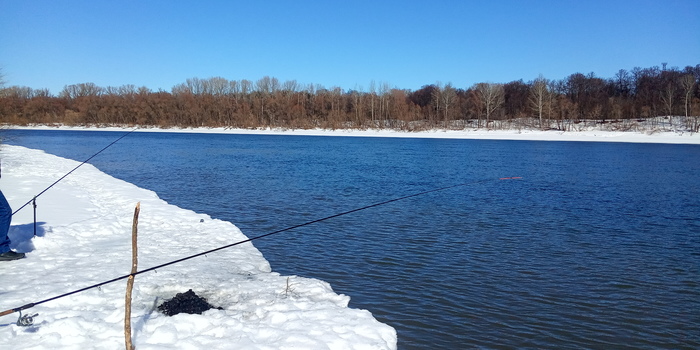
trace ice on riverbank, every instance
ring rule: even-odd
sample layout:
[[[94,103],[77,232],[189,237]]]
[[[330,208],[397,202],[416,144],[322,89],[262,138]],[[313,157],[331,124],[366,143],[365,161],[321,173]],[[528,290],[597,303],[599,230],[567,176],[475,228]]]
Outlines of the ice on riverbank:
[[[134,345],[141,349],[396,349],[396,331],[391,327],[379,322],[367,311],[348,308],[349,297],[336,294],[327,282],[295,276],[283,276],[271,271],[269,264],[251,242],[137,276],[134,289],[132,318]],[[33,212],[30,204],[14,216],[10,233],[14,248],[29,255],[27,259],[0,263],[0,311],[40,301],[127,274],[131,267],[131,227],[135,202],[142,202],[139,226],[139,265],[142,269],[246,239],[242,232],[232,224],[170,205],[159,199],[155,193],[114,178],[88,164],[80,168],[37,199],[38,237],[33,237]],[[122,348],[124,340],[123,327],[125,280],[37,305],[26,312],[39,313],[32,327],[16,327],[17,313],[0,318],[0,344],[8,348],[54,349],[61,348]],[[0,187],[15,210],[80,163],[18,146],[1,145],[2,175]],[[169,318],[155,310],[160,303],[190,289],[224,310],[211,309],[202,315],[179,314]]]

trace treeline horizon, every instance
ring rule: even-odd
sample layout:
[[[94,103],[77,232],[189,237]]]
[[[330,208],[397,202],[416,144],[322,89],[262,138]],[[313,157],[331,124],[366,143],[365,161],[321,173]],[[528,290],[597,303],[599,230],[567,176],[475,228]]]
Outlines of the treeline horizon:
[[[425,85],[417,90],[390,88],[388,83],[371,83],[368,90],[344,90],[338,87],[327,88],[317,84],[301,84],[294,80],[281,82],[273,77],[266,76],[255,81],[226,79],[220,77],[188,79],[166,91],[126,85],[115,87],[101,87],[91,83],[68,85],[55,97],[47,90],[18,86],[0,87],[0,115],[3,123],[15,125],[40,124],[85,125],[147,125],[161,127],[220,127],[237,128],[344,129],[389,128],[410,131],[431,129],[496,128],[510,128],[517,127],[568,130],[582,121],[614,124],[622,130],[631,128],[631,121],[664,116],[668,118],[682,116],[682,127],[691,132],[700,132],[700,65],[668,68],[664,64],[660,67],[621,69],[612,78],[600,78],[593,74],[574,73],[563,79],[553,80],[540,76],[530,81],[517,80],[506,83],[477,83],[465,89],[442,83]]]

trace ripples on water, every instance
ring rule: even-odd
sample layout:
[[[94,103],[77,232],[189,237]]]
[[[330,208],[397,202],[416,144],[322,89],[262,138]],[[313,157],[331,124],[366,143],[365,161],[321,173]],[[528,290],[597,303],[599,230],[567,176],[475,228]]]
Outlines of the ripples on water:
[[[156,192],[167,202],[234,222],[250,237],[392,198],[443,186],[488,179],[487,181],[377,207],[255,242],[277,272],[326,279],[337,292],[352,296],[351,307],[368,309],[380,320],[397,328],[400,349],[513,348],[638,348],[693,349],[700,345],[700,146],[592,143],[209,135],[163,134],[132,134],[92,162],[102,170]],[[115,133],[13,132],[10,142],[43,149],[81,161],[115,138]],[[524,180],[495,180],[505,176],[524,176]]]

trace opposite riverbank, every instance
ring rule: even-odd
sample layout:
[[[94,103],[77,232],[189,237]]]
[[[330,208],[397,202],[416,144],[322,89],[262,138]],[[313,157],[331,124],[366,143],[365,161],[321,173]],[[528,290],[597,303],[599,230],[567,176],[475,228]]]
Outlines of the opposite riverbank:
[[[196,133],[229,134],[264,135],[330,136],[363,137],[393,137],[416,138],[469,139],[498,140],[558,141],[608,142],[653,143],[680,144],[700,144],[700,133],[693,133],[676,131],[653,130],[644,132],[628,131],[613,131],[599,130],[592,128],[582,131],[529,130],[525,129],[515,130],[466,129],[460,130],[436,130],[412,132],[399,131],[388,129],[370,129],[366,130],[348,129],[338,129],[334,130],[322,129],[247,129],[225,128],[162,128],[150,126],[122,127],[117,126],[103,127],[83,127],[38,125],[36,126],[7,126],[5,128],[33,130],[72,130],[95,131],[120,131],[155,132]]]

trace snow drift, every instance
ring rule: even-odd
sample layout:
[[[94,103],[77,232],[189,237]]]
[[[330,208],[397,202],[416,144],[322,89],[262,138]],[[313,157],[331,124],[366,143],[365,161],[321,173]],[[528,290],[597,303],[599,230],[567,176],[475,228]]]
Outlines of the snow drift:
[[[142,349],[396,349],[397,335],[393,328],[377,321],[368,311],[348,308],[349,296],[335,294],[327,282],[295,276],[283,276],[271,271],[270,265],[250,242],[137,276],[133,292],[132,319],[134,346]],[[153,192],[114,178],[86,164],[37,199],[37,236],[33,237],[33,216],[31,204],[13,217],[10,233],[15,250],[27,253],[27,259],[0,263],[0,310],[6,310],[42,300],[128,274],[131,267],[131,228],[135,203],[142,202],[139,223],[139,266],[141,270],[200,252],[248,239],[234,224],[167,204]],[[54,349],[119,348],[124,347],[124,297],[126,281],[124,280],[35,306],[27,311],[38,314],[32,327],[16,326],[17,313],[0,318],[0,344],[8,348]],[[80,163],[23,147],[1,145],[2,177],[0,187],[15,210]],[[162,302],[190,289],[221,309],[211,309],[201,315],[181,314],[170,317],[156,311]]]

